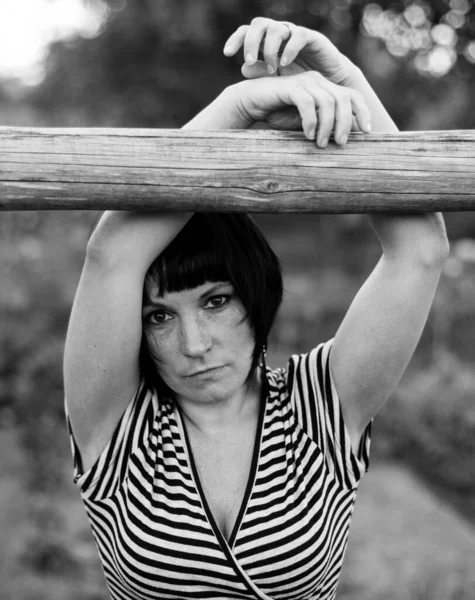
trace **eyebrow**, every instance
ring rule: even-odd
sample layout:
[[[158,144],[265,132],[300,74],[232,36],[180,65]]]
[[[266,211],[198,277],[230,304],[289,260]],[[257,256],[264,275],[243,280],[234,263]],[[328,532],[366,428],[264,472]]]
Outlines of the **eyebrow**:
[[[226,286],[232,286],[231,282],[221,281],[223,282],[217,282],[200,295],[199,300],[201,300],[217,291]],[[147,300],[143,305],[144,308],[157,307],[166,307],[164,303],[159,300]]]

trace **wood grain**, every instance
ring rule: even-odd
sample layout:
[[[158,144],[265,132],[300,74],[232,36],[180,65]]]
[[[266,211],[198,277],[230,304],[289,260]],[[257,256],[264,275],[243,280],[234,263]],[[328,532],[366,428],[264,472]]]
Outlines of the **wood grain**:
[[[105,209],[272,212],[351,213],[411,211],[418,212],[475,210],[475,131],[402,132],[394,134],[352,134],[346,147],[342,148],[331,142],[327,149],[322,150],[298,132],[252,131],[203,131],[124,129],[39,129],[2,127],[0,131],[0,210]]]

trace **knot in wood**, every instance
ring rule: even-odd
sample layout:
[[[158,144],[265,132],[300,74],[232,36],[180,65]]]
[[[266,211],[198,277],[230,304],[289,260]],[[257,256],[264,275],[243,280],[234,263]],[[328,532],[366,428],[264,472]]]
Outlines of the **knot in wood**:
[[[279,190],[279,186],[278,182],[274,181],[267,181],[265,184],[265,191],[271,193],[273,193]]]

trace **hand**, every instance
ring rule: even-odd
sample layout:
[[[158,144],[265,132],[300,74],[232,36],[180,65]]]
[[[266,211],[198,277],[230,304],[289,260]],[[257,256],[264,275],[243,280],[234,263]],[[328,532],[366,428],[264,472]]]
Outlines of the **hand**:
[[[353,113],[360,129],[369,130],[370,112],[359,92],[333,84],[316,72],[306,72],[291,76],[258,78],[241,82],[229,88],[236,106],[248,127],[257,121],[266,121],[273,129],[303,129],[308,139],[316,139],[319,147],[326,147],[333,129],[335,140],[340,145],[346,144],[353,122]]]
[[[240,27],[230,36],[225,45],[224,52],[225,56],[233,56],[243,46],[245,62],[242,68],[243,75],[249,79],[275,74],[284,75],[293,75],[306,71],[317,71],[334,84],[350,87],[353,71],[357,70],[356,66],[336,48],[328,38],[318,32],[286,22],[280,22],[267,18],[258,17],[254,19],[250,25],[244,25]],[[263,61],[258,59],[259,49],[263,43]]]

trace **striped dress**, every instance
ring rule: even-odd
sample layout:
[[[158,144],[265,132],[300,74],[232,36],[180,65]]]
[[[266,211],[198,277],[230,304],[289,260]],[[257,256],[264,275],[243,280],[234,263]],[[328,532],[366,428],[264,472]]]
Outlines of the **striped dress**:
[[[358,482],[367,468],[370,439],[370,425],[363,435],[356,456],[352,451],[329,368],[330,341],[304,355],[292,356],[286,369],[267,370],[267,392],[262,403],[249,478],[239,514],[229,541],[224,538],[214,520],[203,492],[182,418],[173,401],[159,398],[142,384],[123,415],[112,438],[94,466],[82,473],[79,453],[69,427],[74,460],[75,477],[88,515],[111,597],[115,600],[195,599],[328,600],[335,598]]]

